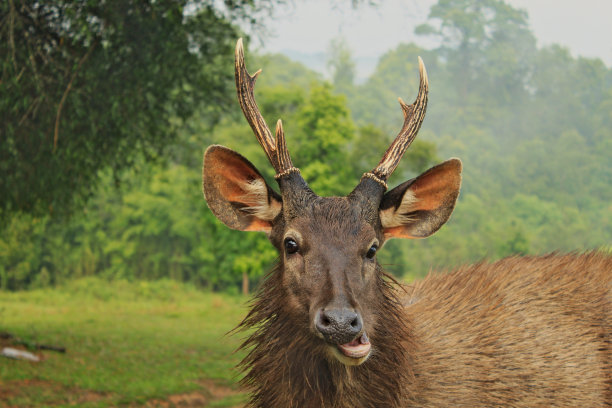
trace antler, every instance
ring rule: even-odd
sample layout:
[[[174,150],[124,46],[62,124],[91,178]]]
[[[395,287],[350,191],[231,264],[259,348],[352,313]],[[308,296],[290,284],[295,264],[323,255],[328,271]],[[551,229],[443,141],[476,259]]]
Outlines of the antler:
[[[396,168],[405,152],[413,141],[417,134],[423,121],[426,111],[428,96],[428,79],[425,67],[422,59],[418,56],[420,77],[420,85],[417,97],[413,104],[407,105],[400,97],[398,99],[404,114],[404,123],[401,130],[396,138],[387,150],[379,164],[369,173],[365,173],[364,176],[372,178],[387,188],[386,181]]]
[[[251,127],[258,141],[264,150],[270,162],[276,171],[276,177],[277,179],[286,174],[300,170],[293,166],[289,153],[287,149],[281,120],[277,121],[276,134],[276,140],[272,136],[271,132],[263,118],[256,103],[254,96],[254,87],[257,77],[260,73],[261,69],[257,71],[251,76],[247,71],[244,60],[244,54],[242,38],[240,38],[237,43],[235,53],[235,77],[238,99],[244,115]]]

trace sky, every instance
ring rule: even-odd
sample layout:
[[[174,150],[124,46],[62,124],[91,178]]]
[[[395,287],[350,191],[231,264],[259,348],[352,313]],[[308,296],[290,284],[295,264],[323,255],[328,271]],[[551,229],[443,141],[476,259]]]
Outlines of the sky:
[[[355,9],[351,7],[351,2],[344,0],[296,0],[277,10],[273,18],[266,22],[268,32],[263,43],[255,41],[256,47],[265,52],[282,52],[294,57],[296,53],[308,54],[323,53],[327,50],[332,39],[339,36],[344,37],[357,61],[361,76],[368,74],[373,68],[377,58],[400,43],[414,41],[425,47],[434,45],[427,44],[424,38],[415,36],[414,27],[425,22],[430,8],[438,0],[377,0],[378,6],[361,5]],[[528,12],[530,25],[537,39],[539,47],[555,43],[568,47],[574,56],[597,57],[602,59],[608,67],[612,67],[612,0],[505,0],[514,7],[524,9]]]

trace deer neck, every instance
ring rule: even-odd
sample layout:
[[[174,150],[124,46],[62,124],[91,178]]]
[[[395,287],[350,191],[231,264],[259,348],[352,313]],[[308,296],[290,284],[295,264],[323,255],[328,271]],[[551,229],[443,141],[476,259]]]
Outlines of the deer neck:
[[[241,365],[245,375],[241,383],[251,390],[250,407],[269,407],[288,406],[309,408],[314,407],[332,407],[337,408],[363,406],[403,407],[415,398],[411,391],[415,382],[413,354],[416,346],[411,334],[410,323],[404,319],[403,307],[397,299],[397,286],[381,272],[378,284],[377,311],[381,318],[370,338],[376,350],[366,362],[358,366],[346,366],[328,355],[327,345],[310,333],[307,313],[293,309],[282,287],[280,266],[269,275],[256,294],[252,309],[240,326],[241,329],[254,330],[240,348],[249,350]]]

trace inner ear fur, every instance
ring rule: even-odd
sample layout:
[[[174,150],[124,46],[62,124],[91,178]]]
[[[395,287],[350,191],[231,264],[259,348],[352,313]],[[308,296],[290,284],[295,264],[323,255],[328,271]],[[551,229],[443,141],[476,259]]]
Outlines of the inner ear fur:
[[[450,159],[426,171],[416,178],[403,183],[385,194],[378,209],[385,238],[424,238],[433,234],[448,220],[454,208],[460,192],[462,163],[459,159]]]
[[[272,223],[282,210],[282,199],[276,192],[269,187],[260,173],[247,159],[231,149],[218,145],[213,145],[208,148],[204,154],[203,169],[203,192],[209,207],[215,216],[226,225],[233,229],[245,231],[263,231],[269,233],[272,227]]]

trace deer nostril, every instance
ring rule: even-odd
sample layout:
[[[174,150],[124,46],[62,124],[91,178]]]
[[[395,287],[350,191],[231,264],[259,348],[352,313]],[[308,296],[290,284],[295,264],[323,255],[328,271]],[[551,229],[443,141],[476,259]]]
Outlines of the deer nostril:
[[[344,344],[353,341],[363,328],[363,322],[359,313],[353,310],[344,308],[337,308],[325,310],[320,309],[315,318],[315,329],[323,336],[326,341],[336,344]]]

